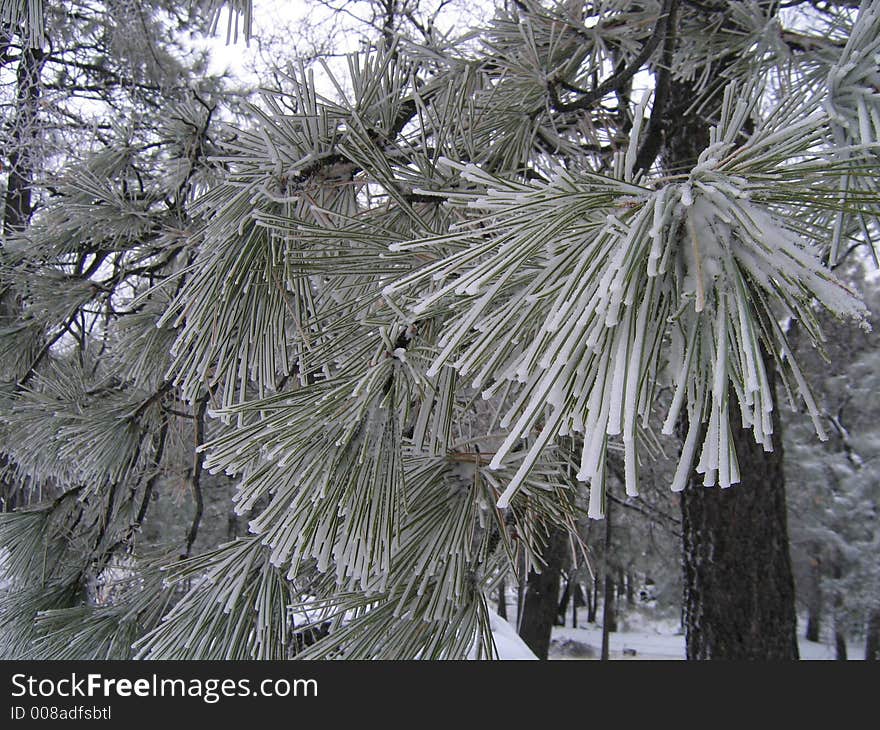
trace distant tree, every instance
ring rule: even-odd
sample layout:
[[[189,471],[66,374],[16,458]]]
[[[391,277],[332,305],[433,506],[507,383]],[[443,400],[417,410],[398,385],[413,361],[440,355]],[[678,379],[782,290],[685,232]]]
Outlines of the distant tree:
[[[207,386],[194,404],[183,403],[165,377],[172,331],[155,326],[193,252],[189,235],[199,226],[189,206],[221,170],[211,161],[221,113],[230,118],[237,102],[232,89],[205,75],[206,56],[186,51],[177,33],[197,20],[168,2],[80,2],[45,6],[39,27],[27,19],[5,14],[0,96],[6,122],[2,130],[5,180],[0,275],[0,478],[2,489],[0,571],[9,590],[0,597],[0,652],[4,657],[131,656],[133,639],[160,618],[175,592],[164,587],[160,567],[193,549],[204,514],[217,510],[214,492],[224,495],[222,513],[228,512],[229,479],[201,478],[202,456],[195,451],[214,427],[204,422]],[[143,529],[148,516],[156,517],[158,497],[178,503],[175,511]],[[212,525],[200,543],[208,547],[226,534]],[[134,603],[118,603],[136,589]],[[222,91],[224,111],[214,114]],[[5,3],[4,14],[17,6]]]
[[[830,435],[830,448],[818,453],[810,442],[804,422],[793,422],[788,441],[792,458],[787,460],[786,469],[792,483],[797,485],[791,509],[795,554],[801,563],[809,563],[810,573],[802,578],[803,582],[810,581],[809,596],[813,625],[818,626],[815,602],[825,607],[824,613],[832,620],[838,648],[845,644],[847,636],[871,638],[872,617],[880,598],[880,573],[875,559],[880,533],[877,506],[880,495],[880,441],[874,395],[878,386],[878,338],[876,330],[868,333],[843,329],[830,334],[827,348],[830,362],[804,351],[802,357],[805,371],[815,383],[818,400]],[[859,265],[844,273],[861,286],[874,313],[880,301],[875,287],[865,281]],[[799,338],[793,337],[794,346],[800,350]]]

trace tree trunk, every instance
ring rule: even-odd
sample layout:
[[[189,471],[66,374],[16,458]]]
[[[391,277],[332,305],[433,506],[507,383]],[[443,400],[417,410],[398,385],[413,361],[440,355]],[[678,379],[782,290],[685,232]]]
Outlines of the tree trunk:
[[[871,612],[868,619],[865,652],[865,660],[874,661],[880,661],[880,606],[875,606]]]
[[[737,409],[733,409],[731,418],[733,435],[742,481],[727,489],[704,487],[695,472],[681,499],[684,557],[684,608],[687,658],[692,659],[797,659],[795,593],[789,553],[780,422],[777,412],[773,413],[773,452],[765,452],[754,440],[751,432],[742,428]],[[773,365],[764,362],[772,387]]]
[[[556,625],[565,626],[565,616],[567,607],[571,596],[572,584],[572,580],[570,576],[562,576],[561,581],[564,585],[562,592],[562,594],[557,607],[557,614]]]
[[[781,448],[767,455],[751,439],[751,434],[740,430],[735,439],[743,482],[728,489],[706,488],[693,482],[682,496],[684,559],[684,609],[687,659],[798,659],[794,590],[788,547]]]
[[[614,607],[615,595],[615,587],[614,582],[610,575],[606,575],[604,579],[603,598],[603,610],[602,629],[601,660],[609,660],[610,634],[617,631],[617,624]]]
[[[604,579],[603,592],[603,628],[607,628],[607,633],[615,633],[618,629],[618,621],[617,602],[619,598],[618,586],[611,575],[607,574]]]
[[[9,163],[7,188],[4,203],[3,236],[23,229],[27,224],[32,212],[32,191],[38,144],[40,136],[38,116],[41,74],[44,63],[44,52],[35,48],[25,48],[22,52],[17,72],[16,86],[15,118],[12,124],[10,146],[6,153]]]
[[[808,641],[815,642],[819,642],[820,638],[820,614],[817,609],[817,605],[811,600],[808,605],[807,625],[806,626],[805,637]]]
[[[587,592],[587,609],[588,613],[587,618],[587,623],[596,623],[597,618],[598,598],[598,587],[599,583],[598,576],[593,575],[590,588]]]
[[[820,641],[822,604],[821,575],[821,563],[818,557],[811,555],[810,560],[809,581],[807,589],[807,621],[805,638],[812,642]]]
[[[21,53],[16,78],[15,114],[11,121],[9,134],[10,146],[4,152],[9,164],[6,189],[3,204],[2,240],[1,248],[7,236],[25,229],[32,212],[32,191],[38,143],[40,138],[38,119],[41,72],[44,64],[43,50],[24,47]],[[8,289],[0,289],[0,328],[13,326],[19,317],[21,305],[15,293]],[[4,478],[0,478],[0,511],[9,512],[25,502],[18,486]],[[8,459],[5,454],[0,453],[0,473],[5,471]],[[5,363],[3,378],[15,372],[10,363]],[[23,355],[22,362],[27,361],[27,355]]]
[[[609,634],[617,629],[614,608],[615,597],[614,584],[611,574],[610,558],[612,526],[611,517],[611,504],[610,499],[607,504],[605,517],[604,566],[603,611],[602,636],[601,654],[600,660],[609,660],[609,649],[610,641]]]
[[[847,652],[846,637],[841,625],[841,617],[844,612],[844,598],[839,583],[836,583],[833,602],[834,614],[834,634],[836,655],[835,660],[847,660]],[[843,571],[839,554],[833,560],[831,564],[831,576],[837,582],[843,577]]]
[[[548,542],[542,557],[545,563],[540,572],[530,571],[527,578],[522,606],[522,615],[519,622],[519,635],[539,659],[547,659],[548,655],[552,628],[557,617],[560,577],[566,552],[567,532],[561,528],[551,527]]]
[[[506,595],[505,597],[506,589],[506,581],[502,579],[498,588],[498,605],[497,612],[500,618],[507,620],[508,616],[507,612]]]
[[[847,648],[845,635],[839,629],[835,629],[835,645],[836,651],[835,660],[842,661],[847,660]]]
[[[789,553],[784,483],[781,424],[776,409],[773,413],[773,452],[766,453],[754,441],[752,433],[739,427],[741,422],[732,392],[731,423],[742,482],[728,489],[702,487],[702,479],[693,471],[690,483],[681,496],[684,582],[684,622],[687,659],[794,659],[798,658],[794,585]],[[692,167],[709,141],[709,129],[706,119],[713,114],[712,108],[704,108],[702,114],[686,113],[700,93],[689,82],[664,79],[662,70],[658,72],[658,85],[667,84],[668,94],[662,116],[666,122],[660,155],[666,169],[681,172]],[[772,383],[773,364],[765,357],[765,366]],[[724,69],[715,68],[715,76]]]

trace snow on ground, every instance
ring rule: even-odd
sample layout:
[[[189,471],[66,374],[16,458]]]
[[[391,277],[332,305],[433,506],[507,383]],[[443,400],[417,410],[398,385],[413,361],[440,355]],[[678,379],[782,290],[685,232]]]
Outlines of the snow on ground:
[[[492,632],[498,654],[498,658],[502,660],[538,660],[534,654],[516,632],[515,628],[491,610],[489,614]]]
[[[677,621],[648,617],[634,611],[621,621],[621,630],[609,634],[609,659],[638,659],[683,660],[685,656],[685,646],[684,637]],[[598,659],[601,653],[602,639],[601,624],[591,624],[579,621],[579,628],[557,626],[553,628],[550,655],[550,659]]]
[[[655,619],[635,611],[623,619],[620,631],[611,633],[609,637],[609,659],[614,660],[626,659],[645,660],[685,660],[685,640],[678,621]],[[602,637],[601,626],[579,621],[578,628],[557,626],[553,628],[550,652],[550,659],[564,660],[585,659],[598,659],[601,653]],[[835,648],[832,641],[810,642],[803,638],[803,630],[799,627],[798,639],[800,658],[804,660],[834,660]],[[864,658],[864,640],[851,640],[848,644],[848,659],[859,660]]]
[[[685,660],[685,640],[679,620],[659,615],[655,610],[638,608],[627,611],[620,619],[619,631],[609,634],[609,659],[614,660]],[[602,638],[601,624],[587,624],[585,610],[576,627],[553,626],[549,659],[554,660],[598,660],[601,654]],[[491,611],[490,616],[500,659],[535,659],[534,655],[516,634],[516,616],[512,611],[507,622]],[[811,642],[803,638],[803,621],[798,628],[799,651],[801,660],[834,660],[836,654],[832,636],[823,636],[820,642]],[[864,658],[864,639],[850,639],[848,643],[848,660],[860,660]]]

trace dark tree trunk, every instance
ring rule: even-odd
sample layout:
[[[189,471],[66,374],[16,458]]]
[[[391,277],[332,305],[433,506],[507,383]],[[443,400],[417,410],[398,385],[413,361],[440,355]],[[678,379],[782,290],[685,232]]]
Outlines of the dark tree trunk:
[[[605,522],[604,559],[603,615],[602,630],[601,660],[608,660],[610,643],[609,634],[617,630],[614,606],[615,596],[614,584],[610,562],[611,538],[612,533],[611,504],[609,500],[606,507]]]
[[[840,618],[843,614],[844,610],[844,599],[839,584],[835,589],[833,602],[834,612],[834,634],[836,655],[835,660],[847,660],[847,652],[846,637],[841,625]],[[836,556],[831,564],[831,576],[835,581],[839,581],[843,576],[843,570],[841,566],[840,556]]]
[[[740,430],[735,437],[742,482],[728,489],[708,488],[693,482],[682,496],[684,559],[684,609],[687,659],[798,659],[793,581],[788,548],[781,446],[768,455],[751,440],[751,434]]]
[[[627,606],[635,606],[635,601],[634,578],[632,572],[627,572],[626,577],[626,591],[625,595]]]
[[[7,185],[3,205],[3,238],[25,229],[32,212],[32,194],[34,167],[39,139],[38,113],[39,107],[40,79],[44,62],[43,50],[24,47],[21,53],[16,78],[15,113],[10,125],[9,135],[10,147],[3,151],[8,163]],[[20,303],[13,291],[0,289],[0,327],[12,326],[19,317]],[[19,487],[3,477],[0,481],[0,511],[13,511],[25,501]],[[4,472],[8,459],[5,454],[0,454],[0,472]],[[4,56],[9,44],[4,44]]]
[[[508,616],[507,612],[506,595],[505,597],[506,589],[506,581],[502,579],[498,588],[498,604],[497,613],[502,619],[507,620]]]
[[[754,440],[752,432],[741,428],[738,411],[734,408],[731,415],[733,435],[742,482],[727,489],[702,487],[702,478],[695,474],[681,499],[684,558],[684,610],[687,658],[694,659],[797,659],[795,595],[789,552],[783,469],[783,452],[778,414],[773,414],[773,452],[766,452]],[[772,385],[772,363],[764,362]]]
[[[602,639],[600,660],[608,660],[610,651],[610,634],[617,631],[617,626],[614,606],[615,594],[615,587],[614,582],[610,575],[606,575],[604,579],[603,600]]]
[[[807,620],[805,638],[810,641],[815,642],[820,641],[821,625],[822,603],[821,574],[821,563],[818,557],[811,555],[807,593]]]
[[[557,607],[557,617],[556,621],[557,625],[564,626],[566,610],[571,596],[573,582],[570,576],[562,576],[561,581],[564,586],[562,592],[562,594]]]
[[[570,602],[572,609],[572,627],[577,628],[577,611],[579,607],[586,605],[582,589],[573,571],[567,575],[563,575],[564,587],[558,607],[557,623],[561,626],[565,626],[567,608]]]
[[[5,151],[9,164],[7,188],[4,203],[3,234],[7,235],[23,229],[27,224],[32,212],[32,190],[39,137],[39,125],[38,116],[41,74],[44,62],[43,50],[26,47],[22,52],[17,72],[16,87],[15,118],[12,124],[10,148]]]
[[[783,467],[781,428],[777,410],[773,412],[774,451],[766,453],[754,441],[752,433],[739,427],[741,423],[732,392],[731,424],[742,482],[728,489],[705,488],[695,471],[687,488],[681,495],[684,583],[683,610],[687,659],[794,659],[798,658],[794,585],[789,553]],[[691,168],[710,139],[707,119],[713,112],[709,106],[700,113],[686,113],[700,93],[690,83],[663,78],[663,70],[658,72],[658,82],[669,86],[662,116],[668,122],[662,131],[661,161],[666,169],[681,172]],[[768,376],[772,378],[773,364],[765,359]],[[724,69],[713,69],[716,76]]]
[[[559,595],[560,577],[566,553],[567,534],[565,530],[555,527],[550,529],[547,546],[542,557],[545,563],[540,572],[530,571],[527,578],[522,605],[522,614],[519,621],[519,635],[539,659],[547,659],[548,655],[552,628],[556,621]]]
[[[865,652],[865,660],[872,661],[880,661],[880,606],[875,606],[871,612],[868,619]]]
[[[842,661],[847,660],[847,647],[845,635],[839,629],[835,629],[835,645],[836,651],[835,660]]]
[[[570,592],[570,597],[572,609],[572,628],[578,628],[578,608],[585,606],[586,602],[584,592],[581,585],[576,579],[572,577],[569,582]]]
[[[818,611],[814,610],[815,605],[811,602],[808,606],[808,612],[806,629],[805,633],[805,637],[808,641],[815,642],[819,642],[820,638],[820,615]]]
[[[596,623],[597,617],[599,582],[598,576],[593,575],[590,588],[587,593],[587,623]]]

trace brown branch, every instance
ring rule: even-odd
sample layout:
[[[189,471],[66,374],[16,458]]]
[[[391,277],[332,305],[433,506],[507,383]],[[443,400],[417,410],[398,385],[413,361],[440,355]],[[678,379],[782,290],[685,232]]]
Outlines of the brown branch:
[[[644,142],[638,152],[633,172],[643,171],[647,172],[659,153],[664,140],[666,126],[670,123],[668,109],[671,90],[671,68],[676,37],[675,30],[678,12],[679,0],[672,0],[666,20],[664,32],[664,44],[661,60],[658,66],[657,77],[653,104]]]
[[[156,391],[143,401],[129,416],[130,419],[135,419],[141,416],[144,412],[148,408],[163,397],[172,387],[172,381],[163,381],[159,386]]]
[[[185,557],[189,555],[197,536],[204,509],[204,504],[201,486],[201,479],[203,468],[204,457],[200,450],[204,442],[205,430],[205,415],[209,398],[209,395],[204,395],[196,404],[194,411],[195,420],[193,466],[191,480],[191,486],[195,503],[195,511],[186,541]]]
[[[168,421],[164,419],[158,435],[156,445],[154,450],[153,463],[154,472],[149,478],[146,483],[143,497],[133,526],[136,530],[143,524],[156,483],[161,475],[160,466],[164,453],[168,428]]]
[[[34,358],[25,374],[17,381],[15,387],[17,391],[23,389],[32,376],[36,374],[37,368],[50,351],[53,345],[58,342],[63,335],[68,332],[75,336],[71,329],[73,322],[79,313],[80,308],[76,307],[71,315],[68,316],[62,324],[59,332],[48,340],[43,346]]]
[[[652,55],[664,37],[667,23],[662,21],[668,18],[675,0],[664,0],[662,8],[651,36],[647,39],[638,55],[625,67],[601,83],[587,94],[576,100],[568,103],[561,103],[556,96],[554,85],[550,85],[550,91],[555,110],[559,112],[567,112],[587,109],[611,92],[619,89],[635,75]]]

